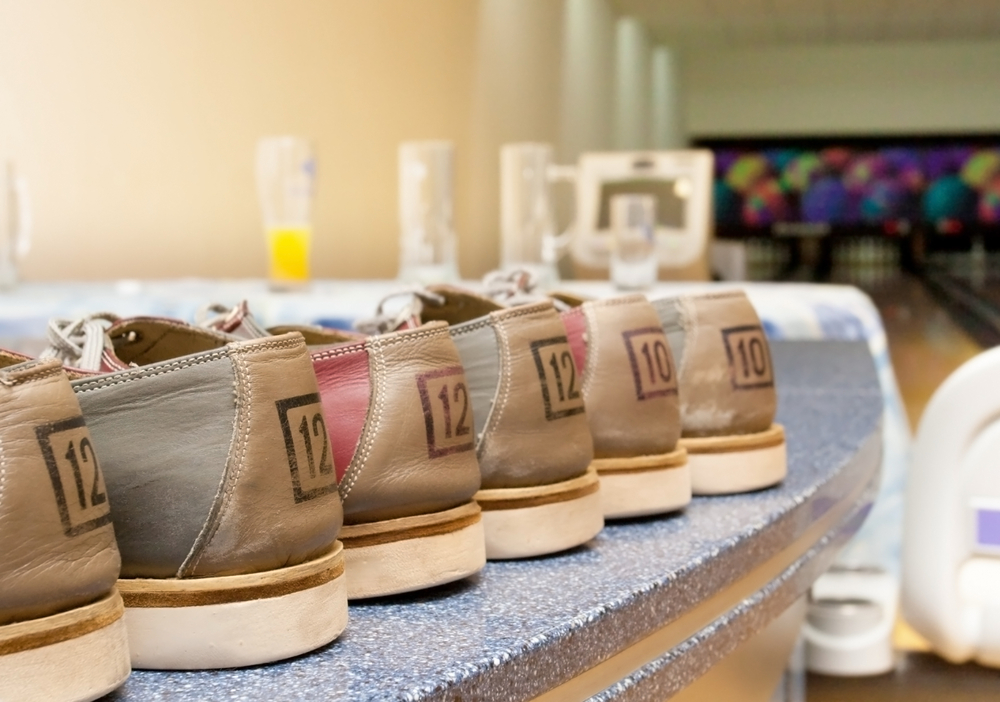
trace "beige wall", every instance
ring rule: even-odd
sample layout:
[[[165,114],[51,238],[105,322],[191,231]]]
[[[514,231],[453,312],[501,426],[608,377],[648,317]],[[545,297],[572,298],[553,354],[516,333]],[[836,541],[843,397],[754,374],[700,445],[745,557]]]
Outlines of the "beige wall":
[[[686,128],[692,136],[766,134],[839,134],[919,132],[1000,131],[1000,41],[987,42],[844,45],[814,45],[748,49],[692,51],[684,55],[682,72]]]
[[[609,0],[239,0],[79,0],[0,0],[0,157],[13,158],[32,186],[36,226],[34,247],[22,270],[28,279],[263,275],[266,266],[252,171],[254,143],[262,134],[295,133],[311,136],[318,146],[319,176],[315,218],[314,276],[323,277],[393,277],[397,268],[396,148],[403,139],[446,138],[456,142],[456,216],[462,274],[478,277],[498,262],[498,148],[503,141],[540,140],[556,143],[561,158],[573,159],[580,150],[608,148],[612,139],[615,15]]]
[[[37,228],[34,249],[23,270],[28,278],[160,277],[190,275],[251,276],[265,271],[252,171],[253,146],[259,135],[288,132],[312,135],[318,145],[320,172],[316,217],[315,275],[394,275],[396,144],[402,139],[439,137],[467,140],[477,7],[465,0],[355,2],[350,0],[174,0],[170,2],[102,0],[41,2],[0,2],[0,148],[15,159],[33,187]],[[467,152],[458,163],[460,197],[466,195]]]
[[[35,200],[36,238],[23,272],[30,279],[263,275],[266,265],[252,172],[253,145],[262,134],[299,133],[313,137],[319,152],[314,275],[322,277],[394,276],[397,266],[396,148],[405,139],[448,138],[457,145],[456,212],[461,272],[478,277],[498,262],[498,148],[509,140],[552,141],[564,163],[584,150],[675,144],[679,134],[704,135],[1000,130],[1000,42],[821,46],[689,51],[676,57],[654,46],[640,24],[617,16],[612,0],[76,0],[0,0],[0,157],[13,157],[30,182]],[[564,221],[569,211],[565,188],[559,198]]]

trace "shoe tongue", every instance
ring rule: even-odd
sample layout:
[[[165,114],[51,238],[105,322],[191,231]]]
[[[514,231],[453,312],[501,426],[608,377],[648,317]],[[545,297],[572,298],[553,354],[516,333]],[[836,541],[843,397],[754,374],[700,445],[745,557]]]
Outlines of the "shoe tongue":
[[[435,321],[443,321],[453,325],[477,319],[493,312],[504,309],[506,305],[492,299],[473,292],[446,285],[433,285],[426,289],[437,298],[424,304],[420,314],[422,322]]]
[[[549,296],[560,311],[563,311],[581,306],[592,298],[573,293],[558,291],[549,292]]]
[[[247,301],[245,299],[228,311],[222,305],[212,305],[207,308],[205,318],[198,320],[198,326],[222,332],[239,339],[255,339],[270,336],[270,332],[258,322],[249,311]],[[216,312],[215,316],[210,317],[206,314]]]

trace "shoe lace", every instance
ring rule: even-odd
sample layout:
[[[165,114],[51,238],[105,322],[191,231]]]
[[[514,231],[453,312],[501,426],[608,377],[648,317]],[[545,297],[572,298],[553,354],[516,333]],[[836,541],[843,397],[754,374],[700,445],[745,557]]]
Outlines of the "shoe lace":
[[[216,329],[223,326],[234,312],[234,308],[225,305],[220,303],[209,303],[196,310],[195,315],[195,325],[203,328]]]
[[[199,327],[223,332],[241,338],[260,338],[272,335],[267,329],[259,324],[249,311],[246,300],[233,307],[230,307],[220,303],[210,303],[199,308],[195,315],[195,324]]]
[[[441,306],[445,304],[445,297],[419,286],[415,286],[393,292],[383,297],[377,307],[375,314],[371,317],[358,320],[353,324],[356,331],[369,335],[392,332],[407,326],[411,327],[420,326],[420,316],[424,305]],[[409,297],[409,299],[397,313],[387,313],[385,309],[386,303],[401,297]]]
[[[486,296],[498,302],[506,304],[520,304],[526,302],[538,300],[540,296],[534,292],[538,283],[536,275],[527,269],[519,268],[507,271],[496,270],[486,274],[483,279],[484,292]]]
[[[48,323],[47,334],[49,345],[39,356],[44,359],[57,359],[66,364],[85,370],[99,370],[101,366],[101,357],[105,349],[113,348],[106,332],[120,317],[110,313],[97,313],[74,320],[66,319],[53,319]]]
[[[538,291],[539,277],[532,271],[522,268],[517,268],[507,271],[493,271],[485,275],[483,279],[484,294],[491,299],[501,304],[513,306],[538,302],[544,300],[550,300],[559,311],[569,308],[566,304],[555,298],[550,298]]]

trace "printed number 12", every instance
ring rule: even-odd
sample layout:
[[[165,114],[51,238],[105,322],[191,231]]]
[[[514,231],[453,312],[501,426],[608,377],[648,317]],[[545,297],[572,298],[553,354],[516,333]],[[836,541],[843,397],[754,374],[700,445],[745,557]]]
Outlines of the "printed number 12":
[[[94,456],[93,450],[89,439],[85,438],[80,441],[80,457],[84,463],[92,463],[94,468],[94,476],[90,496],[91,507],[102,504],[107,501],[106,494],[99,490],[99,467]],[[74,442],[70,441],[65,457],[71,463],[80,509],[87,509],[87,503],[80,464]]]
[[[463,436],[470,433],[470,427],[465,423],[468,411],[468,394],[464,383],[455,383],[452,399],[457,403],[461,402],[461,412],[454,430],[454,436]],[[449,397],[448,385],[444,384],[438,394],[443,406],[445,423],[445,438],[449,439],[453,437],[451,410],[451,401]]]
[[[557,358],[557,354],[553,352],[549,362],[553,369],[555,374],[556,384],[560,402],[564,402],[568,399],[572,400],[580,397],[579,391],[575,388],[575,366],[570,351],[563,351]],[[562,370],[569,370],[569,380],[568,387],[564,390],[562,374]]]
[[[328,474],[333,471],[333,467],[328,457],[329,453],[329,437],[321,413],[314,413],[312,420],[312,435],[310,435],[309,424],[306,417],[303,417],[299,426],[299,431],[302,435],[304,440],[311,479],[316,477],[316,471],[312,443],[312,436],[317,438],[322,437],[323,441],[322,452],[320,457],[319,474]]]

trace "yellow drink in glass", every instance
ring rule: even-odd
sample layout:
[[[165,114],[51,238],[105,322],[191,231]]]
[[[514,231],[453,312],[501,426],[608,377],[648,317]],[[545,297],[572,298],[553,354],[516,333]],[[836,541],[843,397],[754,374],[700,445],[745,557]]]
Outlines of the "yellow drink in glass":
[[[309,259],[312,230],[309,225],[281,225],[268,228],[267,234],[270,256],[270,280],[275,283],[303,283],[309,281]]]

